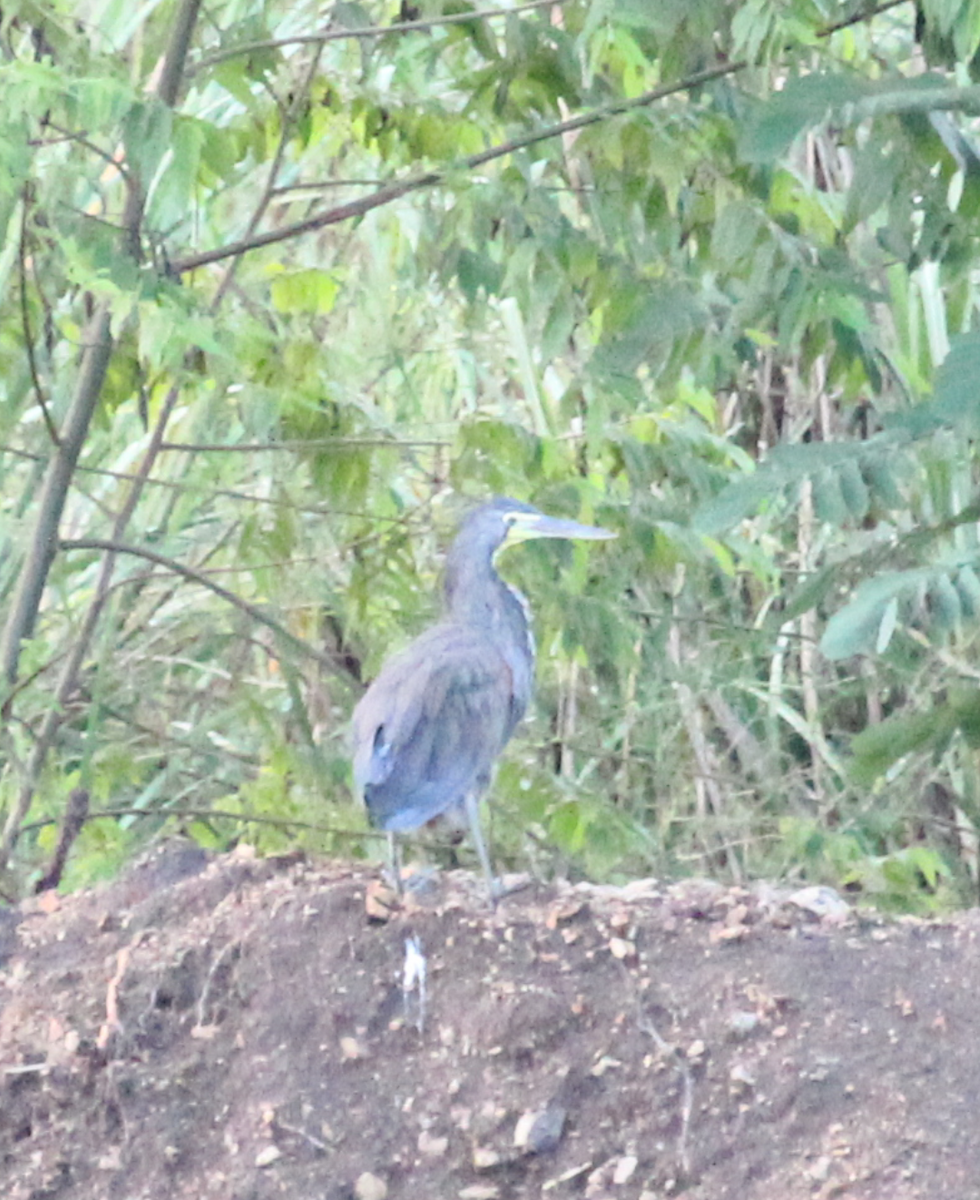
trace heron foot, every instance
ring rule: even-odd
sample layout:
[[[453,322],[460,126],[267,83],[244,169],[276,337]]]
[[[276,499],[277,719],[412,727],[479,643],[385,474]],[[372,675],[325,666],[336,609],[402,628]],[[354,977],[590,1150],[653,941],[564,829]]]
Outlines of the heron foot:
[[[397,877],[390,867],[385,867],[382,872],[382,878],[384,885],[394,891],[401,900],[408,896],[420,898],[435,891],[439,883],[440,872],[437,867],[411,864],[399,870]]]
[[[488,888],[492,907],[496,908],[497,903],[506,897],[528,888],[533,882],[532,876],[526,873],[509,873],[503,876],[494,876],[488,879]]]

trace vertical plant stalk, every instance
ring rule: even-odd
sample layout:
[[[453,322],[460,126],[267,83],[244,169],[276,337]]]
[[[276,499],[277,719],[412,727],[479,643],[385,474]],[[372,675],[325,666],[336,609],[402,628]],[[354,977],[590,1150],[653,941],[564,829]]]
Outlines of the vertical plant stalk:
[[[85,332],[85,345],[77,387],[59,437],[59,442],[44,481],[31,548],[22,565],[10,609],[0,640],[0,673],[8,688],[16,684],[22,642],[32,637],[46,581],[57,550],[58,529],[75,467],[100,395],[113,347],[110,329],[111,312],[107,301],[97,307]]]
[[[637,690],[639,665],[642,661],[642,644],[639,638],[633,642],[630,670],[627,679],[623,699],[622,735],[619,770],[617,774],[616,791],[622,802],[627,802],[630,794],[631,786],[632,743],[633,733],[639,714],[637,699]]]
[[[102,391],[114,347],[111,331],[112,304],[101,300],[88,325],[79,379],[42,492],[32,549],[21,570],[10,612],[0,639],[0,676],[9,688],[17,682],[21,643],[33,633],[44,591],[58,545],[58,530],[75,468]],[[7,865],[49,751],[61,723],[63,707],[75,684],[107,597],[116,557],[109,553],[104,557],[94,600],[60,676],[58,685],[30,758],[18,798],[6,820],[0,844],[0,871]],[[156,94],[172,108],[176,101],[201,0],[185,0],[180,7],[162,67]],[[168,420],[179,391],[175,385],[165,401],[141,468],[114,525],[113,538],[120,538],[131,517],[161,445]],[[121,227],[122,250],[138,255],[144,198],[140,182],[131,176]]]
[[[576,733],[578,713],[579,662],[574,656],[559,673],[559,689],[557,723],[557,735],[559,755],[558,772],[562,778],[570,780],[574,778],[575,771],[574,754],[571,748]]]
[[[667,655],[677,674],[675,687],[680,709],[697,768],[694,780],[699,819],[705,819],[709,811],[719,817],[725,810],[725,801],[718,781],[719,775],[704,724],[703,715],[691,686],[681,681],[684,677],[683,662],[684,658],[679,627],[675,622],[671,624],[666,645]],[[721,845],[713,853],[721,854],[736,883],[741,883],[744,876],[737,854],[730,848]]]
[[[811,781],[813,798],[822,808],[826,795],[826,779],[820,747],[823,742],[820,705],[817,683],[816,647],[819,637],[816,610],[812,609],[800,615],[799,667],[802,701],[811,751]],[[808,478],[801,487],[797,540],[799,569],[804,579],[811,569],[815,517],[811,484]]]
[[[0,871],[6,866],[19,835],[20,827],[28,813],[38,781],[49,751],[55,740],[63,718],[64,708],[76,687],[80,672],[109,594],[117,557],[115,551],[108,551],[103,558],[93,600],[88,609],[65,662],[53,697],[30,757],[17,801],[9,814],[0,839]],[[147,479],[158,456],[170,416],[179,396],[179,389],[175,384],[168,394],[156,423],[148,448],[122,508],[113,525],[113,541],[120,540],[141,496]]]
[[[53,702],[47,713],[25,771],[24,781],[15,806],[8,816],[0,843],[0,870],[7,864],[32,800],[41,772],[62,720],[64,706],[75,689],[80,672],[110,591],[116,560],[116,550],[106,549],[93,599],[60,675]],[[179,388],[175,384],[168,393],[156,422],[149,445],[125,502],[114,523],[110,541],[120,543],[163,445],[166,428],[179,395]],[[192,34],[201,0],[184,0],[160,77],[158,96],[171,107],[175,104]],[[132,176],[123,226],[124,244],[137,253],[144,198],[141,188]],[[258,203],[250,227],[256,229],[274,194],[275,179],[288,142],[288,127],[295,110],[296,104],[284,112],[282,139],[265,190]],[[241,255],[235,255],[210,305],[212,313],[218,308],[232,281]],[[98,397],[113,348],[109,342],[94,400]],[[311,82],[319,59],[316,55],[307,74],[307,82]],[[78,447],[84,439],[94,408],[94,401]],[[54,520],[53,535],[56,547],[58,521]],[[70,471],[65,482],[65,494],[70,480]]]
[[[34,888],[35,894],[57,887],[61,881],[71,847],[81,831],[88,816],[90,807],[90,796],[85,788],[76,788],[71,792],[63,815],[57,843],[47,869]]]

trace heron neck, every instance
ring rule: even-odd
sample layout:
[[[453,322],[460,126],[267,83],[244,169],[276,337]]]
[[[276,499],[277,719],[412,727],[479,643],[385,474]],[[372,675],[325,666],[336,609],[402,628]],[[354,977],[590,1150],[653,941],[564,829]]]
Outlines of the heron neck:
[[[523,715],[531,694],[535,657],[535,645],[531,627],[529,606],[522,594],[499,576],[489,558],[479,562],[451,555],[447,567],[445,590],[447,616],[451,622],[468,626],[477,630],[496,647],[509,667],[512,683],[512,719],[515,724]]]
[[[497,638],[503,637],[525,649],[530,640],[530,616],[527,603],[521,593],[502,579],[489,558],[480,561],[464,556],[456,556],[451,554],[447,566],[445,582],[445,598],[447,615],[455,622],[480,628]]]

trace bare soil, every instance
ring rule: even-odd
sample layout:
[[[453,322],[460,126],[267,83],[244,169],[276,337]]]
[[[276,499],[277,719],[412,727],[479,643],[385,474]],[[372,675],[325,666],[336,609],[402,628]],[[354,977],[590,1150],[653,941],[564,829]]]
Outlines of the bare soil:
[[[974,911],[941,921],[888,921],[854,913],[825,894],[729,889],[707,882],[526,889],[489,911],[478,884],[462,872],[441,876],[425,898],[388,913],[374,873],[363,866],[229,856],[211,860],[192,847],[170,846],[113,885],[68,897],[44,896],[0,915],[0,1195],[8,1200],[170,1198],[417,1200],[523,1198],[774,1200],[839,1196],[853,1200],[968,1200],[980,1196],[980,920]]]

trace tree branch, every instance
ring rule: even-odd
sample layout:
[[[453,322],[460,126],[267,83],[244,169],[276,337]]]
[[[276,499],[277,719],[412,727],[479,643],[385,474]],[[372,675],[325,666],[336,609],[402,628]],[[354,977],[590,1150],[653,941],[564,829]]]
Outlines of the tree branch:
[[[291,512],[308,513],[319,516],[341,515],[346,516],[362,516],[361,512],[314,504],[303,505],[280,497],[257,495],[230,488],[220,488],[151,476],[142,479],[142,484],[184,494],[193,493],[213,498],[222,497],[250,504],[282,508]],[[400,443],[377,439],[351,442],[343,439],[312,439],[307,443],[258,443],[251,447],[252,451],[309,448],[318,445],[374,445],[397,449],[411,449],[421,446],[447,447],[447,442],[407,441]],[[141,479],[140,474],[78,464],[75,475],[86,474],[128,482]],[[160,448],[192,452],[196,450],[235,450],[240,447],[216,445],[196,447],[190,444],[164,443]],[[0,444],[0,454],[4,453],[35,462],[48,462],[48,456],[13,448]],[[397,524],[399,518],[391,518]]]
[[[16,681],[22,642],[32,635],[45,585],[57,547],[57,534],[73,472],[101,391],[112,350],[109,304],[103,301],[97,308],[84,335],[85,348],[75,393],[60,434],[59,443],[46,475],[38,508],[31,549],[20,569],[16,588],[0,641],[0,679],[10,688]],[[0,868],[4,864],[0,849]]]
[[[207,56],[188,70],[192,75],[232,58],[294,45],[311,45],[320,46],[331,41],[381,37],[392,34],[423,32],[439,27],[470,23],[499,16],[510,17],[534,10],[561,6],[567,0],[531,0],[531,2],[513,7],[450,14],[428,19],[393,23],[388,25],[326,30],[321,33],[247,43],[230,47]]]
[[[298,222],[249,238],[173,261],[170,266],[172,272],[178,275],[227,258],[297,237],[363,215],[413,192],[439,184],[462,171],[471,171],[492,161],[541,142],[550,140],[625,113],[648,106],[660,100],[743,70],[749,64],[741,61],[709,68],[678,83],[656,88],[638,97],[605,105],[559,123],[517,137],[466,158],[444,170],[436,170],[378,189],[375,193]]]
[[[113,540],[84,538],[63,540],[59,546],[64,551],[87,550],[100,550],[112,554],[128,554],[150,561],[207,589],[248,616],[252,620],[265,626],[307,658],[313,659],[333,672],[348,677],[341,669],[335,659],[295,635],[278,621],[260,608],[217,583],[205,574],[176,560],[145,548]]]
[[[74,470],[104,384],[114,345],[111,329],[112,303],[107,299],[99,302],[89,324],[78,384],[43,488],[32,551],[21,568],[11,610],[0,640],[0,677],[9,687],[16,682],[22,641],[32,634],[48,576],[58,545],[58,530]],[[66,662],[31,755],[17,800],[7,815],[0,844],[0,872],[6,867],[31,803],[43,766],[61,723],[63,706],[73,689],[109,592],[114,563],[111,552],[103,562],[94,598]],[[161,71],[158,94],[167,105],[174,104],[201,0],[182,0]],[[176,384],[166,399],[137,478],[114,525],[113,536],[120,537],[128,523],[159,450],[170,412],[178,397]],[[123,248],[138,257],[144,194],[136,174],[130,176],[121,233]]]
[[[123,816],[145,819],[174,819],[223,820],[234,821],[244,824],[256,824],[285,829],[303,829],[327,834],[331,836],[354,840],[387,839],[386,831],[369,828],[353,829],[299,819],[217,809],[181,807],[153,809],[121,807],[90,811],[85,818],[86,823],[103,819],[116,819]],[[33,832],[58,823],[59,818],[52,817],[30,822],[23,827],[23,832]],[[415,838],[413,844],[440,846],[438,842],[432,841],[428,842]]]
[[[882,4],[872,7],[863,4],[854,12],[826,26],[818,32],[817,37],[829,37],[834,33],[854,25],[859,24],[900,5],[913,2],[910,0],[886,0]]]
[[[400,182],[381,187],[374,193],[306,219],[257,236],[244,238],[230,245],[187,256],[172,263],[171,270],[177,275],[336,224],[359,217],[415,191],[438,185],[460,171],[471,171],[491,161],[544,141],[553,139],[603,121],[613,116],[646,107],[672,95],[691,90],[720,78],[739,73],[751,65],[746,59],[706,69],[674,84],[661,86],[632,99],[604,105],[570,119],[512,139],[466,158],[446,169],[431,171]],[[375,36],[394,31],[418,30],[424,23],[411,22],[402,25],[338,31],[289,40],[317,44],[324,41],[361,36]],[[908,0],[886,0],[883,4],[871,10],[864,8],[818,31],[817,36],[824,38],[849,26],[863,22]],[[267,42],[238,47],[202,62],[196,69],[234,53],[274,47],[283,43]],[[428,23],[441,25],[457,21],[470,21],[498,14],[487,12],[443,17]],[[532,3],[523,8],[538,7]]]
[[[89,792],[83,788],[76,788],[70,793],[66,807],[62,817],[57,844],[47,869],[35,885],[35,894],[57,887],[61,881],[70,849],[80,833],[88,816],[90,801]]]
[[[29,207],[28,189],[25,187],[22,197],[22,209],[18,263],[21,315],[25,347],[31,377],[37,402],[40,408],[45,425],[53,445],[57,446],[61,440],[52,418],[40,379],[34,348],[34,337],[30,319],[27,289],[27,223]]]
[[[192,453],[231,452],[260,453],[285,450],[300,451],[321,448],[345,449],[350,447],[363,448],[382,448],[399,449],[403,447],[446,449],[453,443],[446,439],[407,439],[397,441],[393,438],[375,437],[340,437],[300,439],[285,439],[281,441],[250,443],[205,443],[163,442],[160,449]]]

